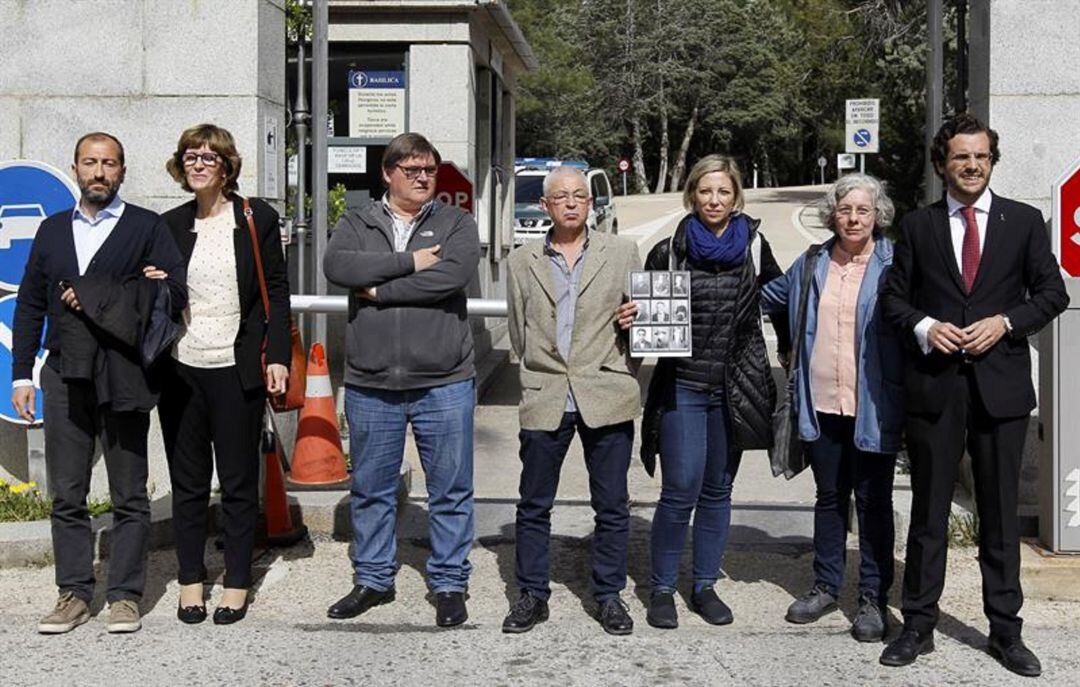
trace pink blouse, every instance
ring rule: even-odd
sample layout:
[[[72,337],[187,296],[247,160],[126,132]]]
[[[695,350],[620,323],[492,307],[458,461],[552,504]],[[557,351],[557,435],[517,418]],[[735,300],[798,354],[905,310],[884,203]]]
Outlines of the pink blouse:
[[[831,252],[826,281],[819,302],[816,335],[810,363],[811,390],[815,411],[846,416],[856,415],[857,393],[856,305],[860,288],[872,250],[872,243],[863,255],[851,256],[837,242]]]

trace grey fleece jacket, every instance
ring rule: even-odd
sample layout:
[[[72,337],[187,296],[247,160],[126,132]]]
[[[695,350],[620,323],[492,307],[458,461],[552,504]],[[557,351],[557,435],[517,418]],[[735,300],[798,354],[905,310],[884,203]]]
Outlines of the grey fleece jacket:
[[[395,252],[392,222],[378,199],[358,210],[350,210],[338,223],[330,239],[322,264],[328,280],[350,290],[348,316],[345,384],[354,386],[390,390],[424,389],[458,382],[475,377],[473,341],[466,309],[466,286],[475,278],[479,257],[478,228],[471,214],[436,201],[430,211],[414,228],[405,252]],[[439,263],[418,273],[414,269],[412,251],[440,244]],[[376,286],[376,302],[355,296],[356,289]]]

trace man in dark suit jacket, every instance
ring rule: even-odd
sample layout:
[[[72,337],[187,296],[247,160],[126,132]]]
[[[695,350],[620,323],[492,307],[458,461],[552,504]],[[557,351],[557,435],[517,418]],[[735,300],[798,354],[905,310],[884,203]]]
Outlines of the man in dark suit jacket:
[[[1065,310],[1069,300],[1038,209],[992,194],[987,185],[999,155],[997,134],[971,115],[959,114],[945,122],[935,137],[930,156],[946,186],[947,198],[903,217],[895,257],[881,296],[886,316],[908,340],[910,353],[905,380],[908,416],[906,430],[913,496],[902,603],[905,631],[882,652],[881,663],[894,666],[906,665],[931,650],[946,567],[948,520],[958,465],[966,447],[971,456],[980,529],[979,560],[982,574],[984,610],[990,622],[990,650],[1010,671],[1029,676],[1042,672],[1038,659],[1022,642],[1020,562],[1017,508],[1017,491],[1028,417],[1036,404],[1027,339]]]
[[[38,229],[18,292],[13,329],[13,405],[25,421],[34,422],[33,372],[46,318],[50,321],[45,342],[49,355],[40,371],[44,402],[47,477],[52,498],[52,536],[59,598],[54,609],[39,622],[38,632],[50,634],[67,632],[87,620],[95,583],[93,537],[86,503],[97,438],[103,447],[113,505],[113,523],[108,566],[109,632],[134,632],[141,627],[138,604],[143,592],[150,517],[147,489],[147,437],[150,407],[118,407],[115,400],[101,398],[95,381],[72,374],[73,365],[64,366],[64,348],[73,348],[77,342],[65,342],[61,320],[81,316],[82,307],[70,282],[85,276],[126,278],[141,273],[150,278],[166,279],[174,317],[187,304],[182,259],[163,221],[154,212],[122,202],[117,194],[125,173],[123,146],[114,136],[98,132],[83,136],[76,145],[72,169],[82,192],[78,206],[46,218]],[[131,370],[141,371],[138,353],[119,352],[114,338],[96,334],[98,346],[132,358]]]

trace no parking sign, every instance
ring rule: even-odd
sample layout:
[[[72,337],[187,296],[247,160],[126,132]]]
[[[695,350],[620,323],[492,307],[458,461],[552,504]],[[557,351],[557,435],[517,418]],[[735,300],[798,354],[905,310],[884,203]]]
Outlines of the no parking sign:
[[[79,196],[79,188],[66,174],[45,163],[24,160],[0,161],[0,290],[16,291],[21,281],[34,236],[42,220],[54,213],[74,207]]]

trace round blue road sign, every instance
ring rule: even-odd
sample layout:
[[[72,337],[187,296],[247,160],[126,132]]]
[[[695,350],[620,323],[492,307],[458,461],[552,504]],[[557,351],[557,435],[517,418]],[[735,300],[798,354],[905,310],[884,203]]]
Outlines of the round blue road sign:
[[[17,295],[11,294],[0,298],[0,419],[17,424],[29,424],[17,414],[11,400],[12,371],[13,321]],[[34,366],[34,382],[37,389],[35,396],[35,419],[40,421],[43,417],[42,394],[40,390],[39,372],[47,356],[47,352],[39,349]],[[43,330],[42,345],[45,339]]]
[[[863,148],[869,146],[872,136],[870,131],[866,129],[858,129],[853,135],[853,141],[858,147]]]
[[[34,236],[42,220],[54,213],[73,208],[79,196],[78,186],[63,172],[45,163],[24,160],[0,161],[0,289],[15,291],[21,281]]]

